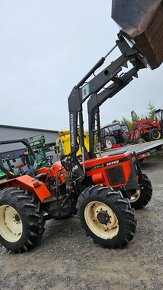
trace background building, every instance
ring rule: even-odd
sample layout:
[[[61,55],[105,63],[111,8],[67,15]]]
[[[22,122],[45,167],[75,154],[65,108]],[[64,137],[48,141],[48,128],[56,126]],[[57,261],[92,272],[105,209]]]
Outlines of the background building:
[[[47,147],[53,146],[54,143],[58,136],[57,133],[59,132],[55,130],[51,130],[32,128],[22,127],[6,125],[0,125],[0,141],[5,141],[19,139],[27,138],[27,139],[35,136],[44,135],[45,139],[45,143]],[[18,144],[2,145],[0,147],[0,158],[6,158],[9,154],[11,158],[15,158],[23,152],[23,146],[20,142],[20,144],[16,143]]]

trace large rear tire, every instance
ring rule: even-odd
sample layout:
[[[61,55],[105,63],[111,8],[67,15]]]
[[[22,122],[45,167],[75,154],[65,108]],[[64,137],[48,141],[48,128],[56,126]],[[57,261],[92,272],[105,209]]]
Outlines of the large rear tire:
[[[151,182],[147,175],[143,173],[142,176],[142,182],[139,189],[137,190],[136,190],[135,194],[132,195],[130,199],[131,206],[136,210],[144,208],[150,201],[152,197],[152,193],[153,191]]]
[[[122,136],[122,143],[123,145],[127,145],[129,142],[129,136],[125,133],[123,133]]]
[[[133,238],[135,234],[136,228],[136,221],[134,211],[131,207],[128,199],[124,199],[121,193],[114,191],[110,188],[98,185],[86,189],[80,196],[77,205],[77,213],[82,225],[85,230],[87,235],[91,237],[95,242],[107,247],[112,248],[122,248],[128,244]]]
[[[40,202],[36,199],[34,195],[29,195],[27,191],[22,190],[18,188],[6,188],[0,192],[0,242],[6,249],[11,251],[15,253],[19,252],[20,253],[26,252],[30,250],[36,246],[40,241],[42,237],[44,230],[44,223],[43,212],[40,207]]]
[[[106,149],[112,149],[114,144],[116,144],[116,138],[115,140],[114,136],[108,136],[110,137],[106,137],[105,140],[105,145]]]
[[[149,138],[151,141],[154,140],[159,140],[161,137],[161,132],[156,128],[149,131]]]

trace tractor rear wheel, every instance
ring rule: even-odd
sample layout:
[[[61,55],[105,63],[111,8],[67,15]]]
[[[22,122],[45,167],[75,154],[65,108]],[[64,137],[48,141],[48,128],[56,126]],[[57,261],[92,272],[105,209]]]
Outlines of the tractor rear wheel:
[[[149,131],[149,138],[151,141],[154,140],[159,140],[161,137],[161,132],[157,129],[156,128]]]
[[[82,225],[85,230],[87,235],[91,237],[94,241],[94,242],[110,248],[122,248],[128,244],[133,238],[136,230],[136,221],[134,211],[131,207],[128,199],[124,199],[121,193],[113,191],[111,188],[98,185],[86,189],[80,196],[77,205],[77,213]]]
[[[122,143],[123,145],[127,145],[129,142],[129,136],[125,133],[123,133],[122,136]]]
[[[44,230],[44,225],[43,212],[40,208],[40,202],[36,199],[34,195],[28,194],[28,192],[20,189],[12,187],[13,188],[6,188],[0,192],[0,242],[6,249],[11,251],[15,253],[22,253],[30,250],[37,245],[40,241],[42,237]]]
[[[132,195],[130,199],[131,206],[136,210],[141,209],[147,205],[150,201],[152,196],[152,191],[153,191],[151,182],[147,175],[146,174],[142,174],[142,182],[139,189],[137,190],[136,190],[135,194]]]

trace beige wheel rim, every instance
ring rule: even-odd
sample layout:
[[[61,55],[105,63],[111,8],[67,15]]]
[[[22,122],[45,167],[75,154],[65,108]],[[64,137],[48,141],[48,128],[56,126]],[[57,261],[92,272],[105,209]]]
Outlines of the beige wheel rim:
[[[0,234],[3,238],[9,242],[16,242],[21,238],[23,230],[22,222],[20,216],[16,210],[12,207],[8,205],[3,205],[1,206],[0,207]]]
[[[130,203],[134,203],[135,202],[139,199],[141,194],[141,190],[139,189],[137,190],[136,190],[135,194],[131,196],[130,201]]]
[[[110,239],[114,237],[118,234],[119,228],[118,220],[115,214],[111,208],[107,205],[102,202],[98,201],[92,201],[86,205],[84,212],[84,215],[86,223],[89,228],[96,236],[105,240]]]
[[[106,148],[111,149],[113,145],[112,144],[111,140],[110,139],[106,139]]]
[[[162,134],[158,131],[157,131],[153,133],[153,136],[155,140],[160,139],[161,135]]]

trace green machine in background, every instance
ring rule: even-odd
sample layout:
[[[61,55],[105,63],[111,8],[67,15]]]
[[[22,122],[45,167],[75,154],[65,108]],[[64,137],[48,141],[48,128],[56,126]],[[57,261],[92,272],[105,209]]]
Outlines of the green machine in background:
[[[47,145],[45,143],[45,136],[43,135],[36,135],[25,139],[32,149],[35,155],[37,162],[37,169],[44,166],[51,166],[54,161],[55,157],[54,145],[53,144]],[[32,164],[33,162],[33,155],[31,149],[30,151],[28,147],[25,147],[23,153],[18,156],[19,157],[12,159],[9,154],[7,157],[1,159],[1,161],[3,165],[6,169],[7,170],[14,172],[15,175],[17,175],[17,171],[19,166],[21,163],[28,164]],[[1,170],[0,171],[0,179],[1,181],[6,179],[6,173]]]
[[[47,146],[45,143],[45,136],[43,135],[38,135],[31,137],[27,139],[34,152],[36,156],[38,168],[42,167],[43,166],[48,166],[52,165],[52,163],[54,156],[54,149],[50,149],[55,145],[51,146]],[[30,152],[27,152],[27,157],[31,159],[31,157]],[[50,155],[48,154],[51,150],[51,154]]]

